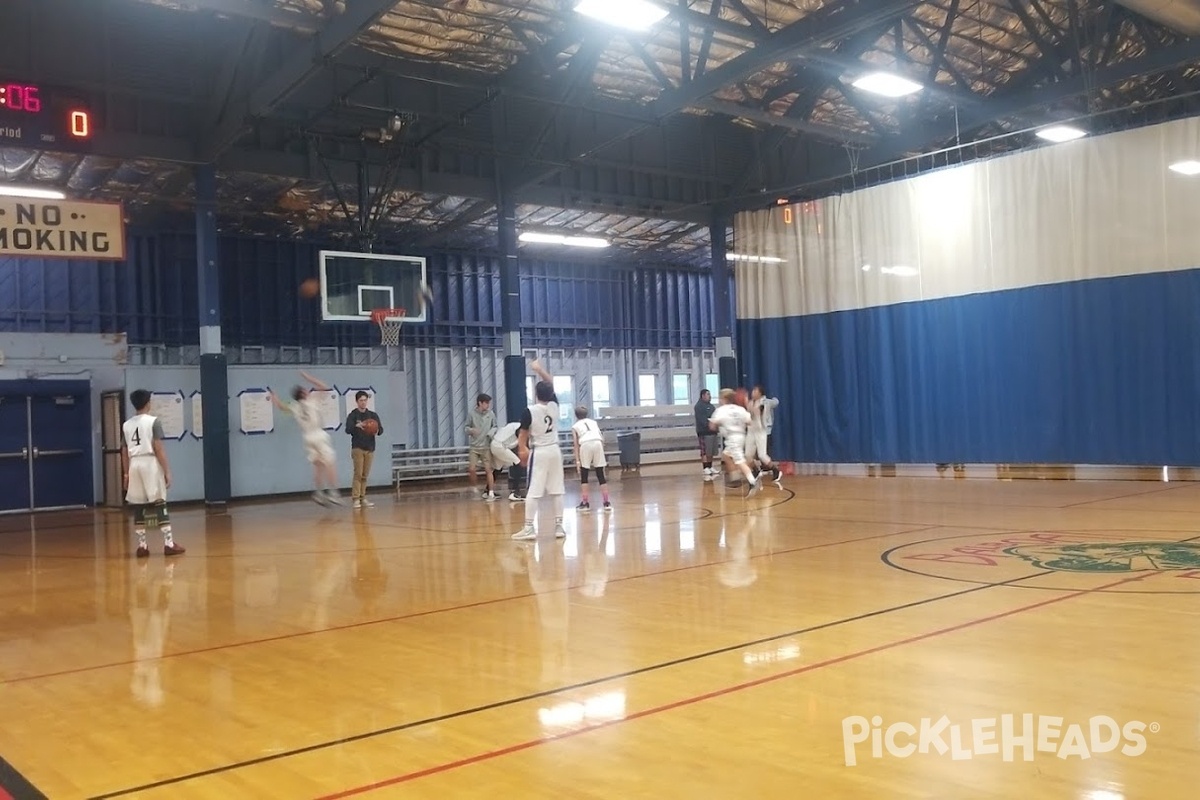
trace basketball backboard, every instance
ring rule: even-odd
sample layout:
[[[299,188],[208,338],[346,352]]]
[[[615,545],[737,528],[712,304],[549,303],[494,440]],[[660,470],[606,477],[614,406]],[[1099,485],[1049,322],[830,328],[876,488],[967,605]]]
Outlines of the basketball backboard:
[[[319,251],[322,316],[323,321],[346,321],[370,323],[372,310],[387,308],[405,308],[406,314],[402,319],[406,322],[424,322],[428,315],[423,302],[421,288],[426,279],[426,259],[412,256],[340,251]]]

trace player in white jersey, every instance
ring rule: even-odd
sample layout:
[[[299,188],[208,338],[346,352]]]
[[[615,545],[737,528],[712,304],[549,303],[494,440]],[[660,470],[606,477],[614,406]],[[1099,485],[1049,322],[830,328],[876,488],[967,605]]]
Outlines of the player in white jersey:
[[[136,556],[141,559],[149,556],[145,530],[148,522],[156,522],[163,537],[165,555],[170,556],[184,553],[186,549],[174,543],[167,504],[167,490],[171,482],[170,469],[163,443],[163,431],[161,422],[149,412],[151,393],[141,388],[131,393],[130,400],[137,414],[122,424],[122,440],[123,485],[126,491],[126,499],[134,508],[134,527],[138,541]]]
[[[517,454],[519,422],[513,422],[498,428],[493,432],[490,447],[491,456],[494,464],[502,468],[507,468],[510,493],[509,502],[524,502],[523,489],[525,479],[524,468]]]
[[[719,431],[724,440],[724,448],[723,459],[729,472],[733,466],[742,472],[749,484],[748,497],[761,490],[761,483],[756,477],[747,462],[744,450],[746,433],[751,420],[750,411],[735,402],[735,392],[731,389],[722,389],[720,393],[720,404],[711,416],[709,423],[710,427]]]
[[[773,411],[779,402],[777,398],[767,398],[761,384],[752,389],[749,409],[751,417],[745,448],[745,457],[749,463],[758,462],[761,470],[772,470],[775,485],[781,486],[782,473],[769,456],[767,447],[770,428],[773,422]]]
[[[575,459],[581,483],[581,502],[577,507],[577,511],[590,512],[589,493],[589,470],[595,470],[602,494],[604,512],[612,512],[605,473],[606,459],[604,451],[603,435],[596,421],[588,418],[589,408],[581,405],[575,409],[576,421],[572,427]]]
[[[301,432],[302,440],[307,459],[313,466],[314,500],[323,505],[343,503],[337,488],[336,457],[331,438],[322,423],[320,408],[310,391],[297,385],[292,391],[293,404],[284,404],[273,392],[269,394],[276,406],[296,419]],[[302,371],[300,375],[318,391],[329,391],[330,387],[313,376]]]
[[[534,540],[538,537],[534,525],[534,517],[548,499],[554,512],[556,538],[566,537],[563,527],[564,466],[557,433],[559,409],[551,375],[536,360],[529,366],[541,379],[535,386],[535,404],[528,407],[523,413],[518,433],[518,455],[522,463],[527,465],[528,480],[526,498],[525,527],[511,537],[517,540]]]

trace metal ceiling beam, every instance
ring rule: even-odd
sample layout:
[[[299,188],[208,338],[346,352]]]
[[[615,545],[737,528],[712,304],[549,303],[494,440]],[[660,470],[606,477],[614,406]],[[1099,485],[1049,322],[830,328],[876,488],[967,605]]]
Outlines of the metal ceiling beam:
[[[1147,53],[1137,58],[1097,69],[1090,74],[1078,75],[1031,90],[1023,87],[1012,91],[1001,91],[999,96],[962,115],[958,122],[959,129],[966,132],[1032,108],[1047,106],[1080,94],[1116,85],[1141,76],[1156,74],[1187,63],[1200,60],[1200,40],[1189,40],[1176,45]],[[902,156],[928,142],[939,142],[954,136],[955,122],[950,121],[929,131],[909,133],[862,153],[862,163],[884,162]],[[1047,55],[1048,59],[1057,59],[1057,55]]]
[[[756,34],[761,37],[769,36],[770,32],[757,15],[750,11],[741,0],[728,0],[729,5],[733,8],[749,23]],[[711,15],[715,17],[716,13]]]
[[[879,137],[873,135],[851,131],[795,117],[784,116],[730,102],[710,98],[700,101],[697,105],[701,108],[734,117],[738,117],[784,129],[805,133],[835,142],[848,142],[860,145],[868,145],[876,143]]]
[[[710,27],[704,34],[698,55],[693,77],[689,75],[689,80],[698,78],[707,71],[707,63],[715,31]],[[708,17],[715,19],[719,18],[722,7],[723,0],[713,0]],[[741,0],[730,0],[732,4]]]
[[[761,42],[770,33],[764,26],[752,27],[718,17],[711,17],[707,14],[683,7],[668,5],[666,9],[669,17],[681,25],[686,24],[702,30],[710,30],[738,40],[753,44]]]
[[[1031,109],[1048,106],[1084,93],[1114,86],[1139,77],[1157,74],[1189,63],[1200,62],[1200,40],[1187,40],[1120,63],[1099,68],[1086,75],[1079,75],[1031,89],[1023,81],[1011,89],[1001,90],[978,107],[963,111],[957,121],[957,127],[963,134]],[[956,121],[952,119],[922,129],[887,138],[860,153],[857,171],[892,163],[941,144],[956,135]],[[785,195],[803,188],[850,176],[851,172],[833,161],[822,161],[818,169],[806,176],[803,184],[783,186],[768,190],[768,196]],[[761,197],[747,196],[732,199],[736,208],[753,208],[761,204]],[[1037,76],[1043,73],[1035,64],[1026,74]]]
[[[1057,31],[1048,23],[1052,29],[1049,39],[1043,37],[1036,24],[1024,7],[1033,0],[1009,0],[1010,9],[1018,16],[1026,33],[1043,55],[1041,61],[1052,74],[1069,74],[1064,64],[1070,62],[1072,57],[1070,53],[1055,39],[1054,35]]]
[[[658,63],[645,49],[640,39],[633,35],[627,35],[625,38],[628,45],[641,60],[643,64],[659,83],[664,90],[669,90],[675,87],[674,82],[667,76]]]
[[[661,95],[650,107],[657,117],[664,118],[679,112],[726,86],[756,74],[778,62],[797,58],[807,51],[826,43],[844,38],[861,30],[901,16],[920,4],[923,0],[843,0],[843,2],[814,11],[762,40],[759,45],[709,71],[698,80]]]
[[[516,193],[516,201],[521,204],[700,223],[708,219],[708,211],[692,202],[668,197],[575,186],[564,180],[561,186],[530,186]],[[216,162],[219,170],[306,180],[327,181],[329,177],[316,158],[300,153],[256,149],[230,148]],[[94,141],[96,156],[127,160],[154,160],[178,164],[202,164],[192,141],[106,132],[97,135]],[[400,170],[395,180],[395,190],[428,194],[463,197],[485,201],[490,206],[496,202],[496,185],[493,177],[430,169],[424,165]],[[348,157],[338,156],[327,161],[333,181],[353,186],[358,180],[357,165]],[[382,180],[383,164],[372,164],[369,169],[372,185]],[[604,179],[599,185],[622,186],[623,181]],[[637,167],[631,164],[627,169],[636,172]]]
[[[321,22],[319,18],[285,10],[272,5],[269,1],[255,0],[251,2],[247,0],[184,0],[183,5],[197,10],[210,11],[230,17],[264,22],[306,33],[313,33],[319,29]]]
[[[331,20],[269,77],[242,103],[217,126],[209,131],[201,140],[199,150],[205,160],[214,160],[242,134],[249,119],[268,114],[315,74],[326,66],[328,60],[336,56],[355,41],[357,37],[397,4],[398,0],[359,0],[347,3],[344,13]]]
[[[649,108],[654,117],[661,121],[687,109],[722,88],[753,75],[782,60],[796,58],[823,45],[852,35],[861,30],[901,16],[919,4],[923,0],[845,0],[810,13],[764,39],[754,48],[726,62],[694,81],[662,94]],[[593,139],[575,148],[576,160],[583,160],[646,129],[649,125],[630,125],[618,134]],[[534,185],[554,176],[561,168],[526,170],[515,183],[519,187]]]
[[[810,61],[802,65],[792,80],[784,82],[784,86],[777,97],[771,97],[771,91],[766,97],[771,102],[796,91],[797,95],[782,117],[791,120],[809,120],[821,96],[836,80],[836,76],[832,77],[814,62]],[[765,159],[774,158],[786,138],[786,129],[778,127],[766,136],[762,149],[749,156],[731,195],[738,195],[743,192],[756,180],[762,180]],[[883,35],[879,27],[866,29],[842,40],[834,48],[835,57],[840,56],[855,62]]]
[[[403,82],[416,82],[465,89],[482,93],[498,89],[506,96],[555,105],[560,104],[555,96],[562,84],[560,75],[548,80],[531,67],[523,71],[519,77],[512,74],[514,67],[498,77],[443,64],[420,62],[386,55],[354,47],[338,59],[336,68],[370,70],[386,78]],[[646,109],[638,104],[594,95],[579,100],[572,107],[600,114],[623,118],[633,122],[650,123],[654,121]]]

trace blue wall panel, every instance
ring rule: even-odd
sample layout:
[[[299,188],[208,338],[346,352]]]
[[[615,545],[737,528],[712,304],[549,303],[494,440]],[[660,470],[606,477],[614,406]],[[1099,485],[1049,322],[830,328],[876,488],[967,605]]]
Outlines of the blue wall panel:
[[[774,433],[776,455],[786,460],[853,463],[1061,463],[1179,465],[1200,463],[1200,445],[1194,433],[1200,412],[1200,366],[1193,357],[1200,349],[1200,270],[1067,283],[812,316],[739,321],[739,358],[748,383],[763,382],[780,401]]]
[[[198,344],[197,282],[194,233],[169,231],[130,234],[126,263],[0,258],[0,331],[127,332],[131,342],[182,345]],[[521,259],[522,340],[529,347],[707,347],[712,345],[710,278],[706,273],[668,268],[634,267],[605,262],[576,263]],[[320,248],[345,249],[337,244],[249,237],[223,237],[220,243],[222,341],[229,346],[363,346],[378,343],[378,330],[370,324],[321,323],[318,303],[298,297],[297,288],[303,280],[317,275]],[[449,346],[501,346],[499,260],[487,254],[426,252],[429,278],[435,297],[432,323],[408,326],[403,339],[407,344]],[[382,252],[405,252],[404,246],[386,245]]]

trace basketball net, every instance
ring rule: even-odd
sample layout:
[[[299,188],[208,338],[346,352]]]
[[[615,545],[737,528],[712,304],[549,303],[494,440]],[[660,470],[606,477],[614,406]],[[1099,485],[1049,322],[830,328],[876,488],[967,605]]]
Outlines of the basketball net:
[[[381,341],[384,346],[398,346],[400,332],[403,322],[402,317],[406,316],[406,310],[402,308],[387,308],[373,310],[371,314],[371,320],[378,325],[381,335]]]

